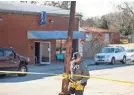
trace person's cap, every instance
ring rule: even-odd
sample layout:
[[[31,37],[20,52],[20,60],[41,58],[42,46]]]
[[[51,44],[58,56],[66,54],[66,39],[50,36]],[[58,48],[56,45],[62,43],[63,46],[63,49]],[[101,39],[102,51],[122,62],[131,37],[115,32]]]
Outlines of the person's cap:
[[[73,52],[73,56],[72,59],[75,59],[75,56],[77,56],[77,58],[81,58],[81,56],[79,52],[75,52],[74,54]]]

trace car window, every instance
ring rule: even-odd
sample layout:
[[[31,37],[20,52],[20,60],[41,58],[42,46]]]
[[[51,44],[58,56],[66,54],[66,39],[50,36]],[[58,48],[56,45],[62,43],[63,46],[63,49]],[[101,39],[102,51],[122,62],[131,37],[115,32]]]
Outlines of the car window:
[[[13,51],[10,50],[6,50],[5,53],[6,56],[13,56],[14,55]]]
[[[2,50],[0,50],[0,57],[4,56],[4,51]]]
[[[116,47],[115,52],[119,52],[120,51],[118,47],[117,49]]]
[[[114,48],[103,48],[100,53],[114,53]]]
[[[128,49],[127,52],[134,52],[134,49]]]
[[[132,52],[134,52],[134,49],[132,49]]]
[[[120,48],[122,52],[126,50],[124,49],[126,48],[122,47]]]
[[[121,48],[119,48],[119,52],[123,52],[123,49]]]

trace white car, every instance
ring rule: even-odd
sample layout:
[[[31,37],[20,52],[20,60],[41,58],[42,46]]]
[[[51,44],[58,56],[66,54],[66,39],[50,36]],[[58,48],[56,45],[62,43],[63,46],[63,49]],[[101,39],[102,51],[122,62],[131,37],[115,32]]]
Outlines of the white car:
[[[119,61],[123,63],[124,65],[126,62],[126,52],[124,48],[120,46],[107,46],[109,47],[104,47],[101,51],[100,53],[96,54],[94,59],[95,59],[96,66],[97,65],[101,64],[99,63],[104,63],[115,64],[116,61]]]
[[[130,48],[126,50],[127,52],[127,60],[134,61],[134,48]]]

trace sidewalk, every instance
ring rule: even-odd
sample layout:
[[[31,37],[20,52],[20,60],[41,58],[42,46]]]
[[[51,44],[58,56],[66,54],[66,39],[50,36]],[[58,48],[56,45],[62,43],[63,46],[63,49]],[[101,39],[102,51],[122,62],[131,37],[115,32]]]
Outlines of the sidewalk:
[[[53,64],[45,65],[34,65],[36,64],[32,65],[28,65],[29,71],[32,72],[44,72],[57,71],[57,70],[60,71],[58,70],[63,71],[64,67],[64,64],[58,63],[51,63]]]
[[[48,65],[45,65],[35,64],[27,66],[30,68],[30,71],[37,71],[38,70],[39,72],[38,68],[39,70],[39,67],[41,72],[42,70],[47,72],[48,71],[62,70],[64,70],[64,63],[62,62],[54,62],[56,63],[52,63]],[[94,65],[95,64],[93,59],[85,59],[85,63],[88,65]]]

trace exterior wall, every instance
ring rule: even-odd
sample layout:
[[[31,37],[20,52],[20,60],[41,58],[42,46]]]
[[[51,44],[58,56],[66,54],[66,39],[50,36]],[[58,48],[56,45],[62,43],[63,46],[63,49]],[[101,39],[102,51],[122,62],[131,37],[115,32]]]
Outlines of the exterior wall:
[[[79,39],[78,42],[78,52],[79,52],[82,57],[83,55],[83,46],[81,42],[81,39]]]
[[[105,42],[110,43],[110,38],[109,40],[110,36],[110,33],[105,33]]]
[[[67,17],[51,15],[47,15],[47,23],[45,25],[41,26],[39,25],[40,19],[40,14],[29,14],[11,13],[4,13],[0,12],[0,17],[4,20],[0,21],[0,47],[11,47],[15,48],[15,49],[19,54],[24,56],[33,57],[34,55],[31,49],[30,48],[30,44],[32,44],[32,43],[27,37],[27,31],[30,30],[62,30],[68,30],[69,18]],[[52,55],[52,61],[55,60],[54,53],[53,53],[55,50],[55,41],[52,41],[53,48]],[[78,30],[78,18],[75,18],[75,22],[74,29],[77,30]],[[48,21],[53,20],[54,22],[52,23]]]
[[[113,44],[119,44],[120,42],[120,33],[118,32],[106,33],[108,32],[104,33],[98,33],[94,32],[96,33],[92,33],[93,37],[96,37],[98,40],[107,42]]]
[[[111,44],[120,44],[120,33],[119,32],[115,32],[110,34],[110,38]]]
[[[27,30],[27,26],[28,28],[27,24],[24,24],[25,21],[29,19],[24,18],[24,16],[19,14],[17,15],[14,14],[0,13],[0,16],[3,20],[0,22],[1,26],[0,28],[1,32],[0,30],[1,34],[1,47],[11,47],[15,48],[15,49],[19,54],[23,55],[28,56],[27,51],[28,53],[28,48],[27,50],[28,46],[27,33],[26,34]],[[20,19],[23,18],[25,19]]]

